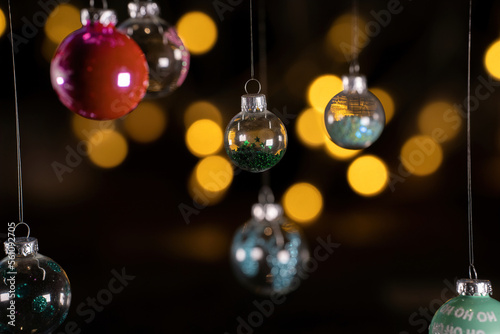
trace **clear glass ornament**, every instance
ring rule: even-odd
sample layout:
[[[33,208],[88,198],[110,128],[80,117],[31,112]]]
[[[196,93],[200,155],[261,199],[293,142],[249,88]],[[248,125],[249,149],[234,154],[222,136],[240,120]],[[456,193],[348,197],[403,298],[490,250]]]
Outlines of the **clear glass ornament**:
[[[170,93],[182,85],[187,76],[190,63],[190,54],[179,37],[175,28],[159,17],[160,13],[160,8],[155,2],[147,1],[130,2],[128,6],[130,18],[119,25],[118,29],[132,38],[142,49],[146,57],[149,67],[149,85],[146,96],[151,98],[163,96]]]
[[[285,294],[297,288],[300,283],[299,273],[303,268],[304,263],[309,260],[309,251],[305,240],[298,226],[294,223],[286,220],[283,216],[283,210],[281,206],[270,201],[262,201],[252,207],[252,219],[237,230],[234,236],[231,249],[231,261],[234,272],[238,280],[246,287],[255,293],[268,296],[274,293]]]
[[[64,270],[52,259],[38,253],[38,239],[31,237],[16,238],[15,243],[4,242],[6,254],[16,254],[9,259],[9,255],[0,262],[0,276],[2,280],[0,284],[0,333],[16,334],[21,333],[39,334],[51,333],[64,322],[69,310],[71,299],[71,292],[70,283]],[[8,310],[11,305],[11,300],[15,302],[15,310]],[[8,325],[13,319],[15,326]]]
[[[474,279],[462,279],[457,281],[457,289],[459,296],[451,299],[441,306],[433,317],[429,330],[429,334],[452,334],[456,333],[471,334],[500,334],[500,302],[490,297],[492,293],[492,287],[490,281]]]
[[[281,120],[274,114],[267,110],[266,96],[262,94],[246,94],[241,97],[241,112],[236,115],[230,122],[226,128],[224,141],[226,152],[235,165],[244,170],[252,172],[263,172],[275,166],[283,157],[286,151],[288,141],[286,128]]]
[[[380,136],[385,126],[385,113],[381,103],[376,96],[367,90],[366,77],[358,75],[343,76],[344,90],[333,97],[326,107],[324,116],[325,120],[325,125],[330,138],[334,143],[341,147],[348,149],[363,149],[368,147],[374,143]]]

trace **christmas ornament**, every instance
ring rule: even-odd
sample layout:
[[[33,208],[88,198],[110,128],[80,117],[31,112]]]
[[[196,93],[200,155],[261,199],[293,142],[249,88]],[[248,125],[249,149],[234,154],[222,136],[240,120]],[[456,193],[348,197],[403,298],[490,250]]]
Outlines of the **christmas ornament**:
[[[159,17],[160,11],[159,7],[155,2],[147,1],[130,2],[128,6],[130,17],[126,21],[119,25],[118,29],[132,38],[141,48],[145,54],[149,67],[149,86],[147,92],[147,97],[157,97],[165,95],[180,87],[186,78],[188,72],[190,61],[190,55],[179,37],[175,28]]]
[[[97,120],[108,120],[120,118],[133,110],[145,95],[148,85],[148,66],[144,55],[139,46],[126,35],[116,30],[117,17],[113,10],[91,8],[82,10],[82,21],[83,27],[69,35],[59,46],[51,62],[51,77],[52,85],[63,104],[75,113],[87,118]]]
[[[433,317],[429,330],[431,334],[461,333],[478,334],[500,334],[500,302],[490,297],[492,293],[492,287],[490,281],[474,279],[462,279],[457,282],[457,289],[459,296],[451,299],[441,306]]]
[[[226,152],[235,165],[244,170],[252,172],[263,172],[275,166],[283,157],[286,151],[287,145],[287,134],[285,126],[279,118],[267,109],[266,97],[262,94],[246,94],[241,97],[241,111],[231,120],[226,129],[224,138],[225,148]]]
[[[283,210],[280,205],[273,203],[274,199],[269,188],[264,188],[260,196],[260,203],[252,205],[252,218],[244,225],[238,229],[234,236],[231,249],[231,261],[236,276],[243,285],[255,293],[263,295],[270,295],[274,293],[284,294],[296,289],[300,281],[299,274],[304,264],[309,258],[309,252],[305,241],[297,225],[286,220],[283,216]]]
[[[9,255],[0,262],[0,322],[0,333],[24,333],[36,334],[51,333],[64,322],[69,310],[71,299],[71,290],[68,278],[64,270],[52,259],[38,253],[38,239],[31,237],[16,238],[14,242],[4,242],[5,252]]]

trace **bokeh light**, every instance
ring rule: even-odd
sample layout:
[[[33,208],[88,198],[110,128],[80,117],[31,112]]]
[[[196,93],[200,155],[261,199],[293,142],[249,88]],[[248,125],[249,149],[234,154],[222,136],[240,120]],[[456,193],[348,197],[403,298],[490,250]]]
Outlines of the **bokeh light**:
[[[346,62],[350,61],[352,53],[353,35],[353,30],[352,28],[354,16],[350,14],[344,14],[335,20],[327,34],[327,42],[328,48],[332,53],[332,54],[338,62]],[[359,52],[367,42],[365,30],[366,24],[364,19],[359,16],[357,21],[358,29],[358,40],[356,45]]]
[[[219,109],[213,104],[207,101],[197,101],[190,104],[187,108],[184,115],[184,123],[186,128],[188,128],[195,122],[202,119],[207,119],[213,121],[222,127],[223,121],[221,113]]]
[[[74,6],[69,4],[60,4],[52,11],[47,19],[45,26],[45,33],[48,39],[54,43],[58,45],[62,42],[64,38],[77,29],[81,28],[80,10]]]
[[[6,26],[7,22],[6,21],[6,17],[3,11],[0,8],[0,37],[4,34],[6,30]]]
[[[296,129],[297,135],[301,142],[305,145],[309,147],[318,147],[325,143],[326,137],[323,120],[323,115],[315,110],[311,108],[305,110],[301,113],[297,119],[296,125]]]
[[[97,135],[103,131],[111,130],[115,130],[116,126],[114,120],[102,121],[93,120],[82,117],[78,115],[74,114],[72,118],[72,129],[74,134],[78,139],[85,140],[91,140],[92,136],[95,139],[101,139]]]
[[[488,73],[496,79],[500,80],[500,39],[492,43],[488,48],[485,54],[484,59],[484,64]]]
[[[380,194],[388,185],[388,169],[385,163],[378,157],[371,155],[367,155],[358,158],[352,162],[348,169],[347,174],[348,183],[354,191],[360,195],[368,197]]]
[[[327,75],[323,75],[315,79],[310,85],[308,89],[308,100],[311,106],[317,111],[323,114],[327,105],[332,98],[337,94],[343,90],[343,85],[342,81],[338,76],[329,74]]]
[[[197,169],[196,166],[192,172],[188,182],[188,190],[189,194],[194,201],[199,204],[205,206],[211,206],[219,203],[225,196],[227,192],[227,189],[223,190],[209,190],[202,187],[198,181],[196,173]]]
[[[166,114],[158,104],[145,101],[147,102],[141,102],[135,110],[124,119],[124,129],[127,135],[133,140],[140,143],[149,143],[155,141],[164,133],[167,123],[167,118]]]
[[[449,103],[444,101],[431,102],[423,108],[419,115],[418,122],[418,126],[421,133],[432,137],[436,141],[440,143],[454,138],[458,133],[462,124],[462,118],[458,110]]]
[[[323,197],[320,191],[313,185],[309,183],[297,183],[288,188],[283,197],[283,206],[287,216],[297,222],[302,223],[310,223],[317,219],[321,214],[323,207]]]
[[[234,174],[232,165],[225,157],[214,155],[205,158],[199,161],[195,168],[195,173],[196,181],[200,187],[208,191],[215,192],[220,192],[226,190],[232,182]]]
[[[218,124],[211,120],[205,119],[194,122],[188,129],[186,135],[186,144],[190,152],[197,157],[203,157],[217,153],[223,147],[223,133],[221,128]]]
[[[419,135],[412,137],[406,141],[401,150],[401,161],[406,170],[415,175],[422,176],[428,175],[433,173],[438,169],[442,162],[443,156],[442,148],[432,137],[424,135]]]
[[[335,159],[340,160],[346,160],[350,159],[354,157],[362,151],[363,150],[356,150],[346,149],[339,146],[332,142],[329,138],[325,136],[325,150],[329,156],[330,156]]]
[[[103,168],[113,168],[121,164],[125,159],[128,153],[128,145],[126,139],[119,133],[113,130],[104,130],[94,134],[89,141],[88,150],[89,159],[97,166]]]
[[[204,54],[212,49],[217,40],[218,33],[216,25],[212,18],[204,13],[194,11],[196,12],[189,12],[182,16],[177,24],[177,30],[180,37],[191,54],[196,55]]]
[[[386,124],[393,118],[395,111],[395,106],[394,101],[390,95],[384,90],[380,88],[370,88],[370,92],[376,96],[380,101],[381,102],[385,112],[386,120]]]

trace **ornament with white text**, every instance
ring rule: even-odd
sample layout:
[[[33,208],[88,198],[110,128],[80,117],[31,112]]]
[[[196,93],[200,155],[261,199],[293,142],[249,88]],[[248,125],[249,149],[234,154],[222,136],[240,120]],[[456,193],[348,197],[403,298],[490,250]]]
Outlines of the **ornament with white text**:
[[[278,204],[273,203],[273,196],[269,189],[265,189],[260,195],[260,203],[252,205],[252,218],[235,233],[231,249],[231,262],[236,276],[243,285],[255,293],[268,296],[274,293],[285,294],[297,288],[300,283],[300,272],[309,258],[309,250],[297,224],[286,220],[283,216],[283,208]]]
[[[490,297],[492,293],[492,287],[490,281],[486,280],[470,279],[462,279],[457,282],[457,289],[459,296],[448,301],[443,305],[439,309],[433,317],[429,330],[430,334],[464,333],[462,334],[500,334],[500,302]]]
[[[182,85],[187,76],[190,62],[190,55],[179,37],[175,28],[159,17],[160,9],[156,3],[151,1],[140,1],[128,3],[130,18],[119,25],[118,29],[132,38],[141,48],[145,54],[149,67],[149,86],[147,92],[147,97],[159,97],[170,93]]]
[[[96,120],[110,120],[119,118],[134,110],[146,93],[148,85],[148,66],[144,55],[137,43],[116,29],[117,18],[114,10],[89,8],[82,10],[82,21],[83,27],[70,34],[59,46],[51,62],[51,79],[52,85],[62,103],[69,109],[83,117]]]
[[[55,262],[51,259],[38,253],[38,239],[31,237],[17,238],[14,243],[5,242],[5,251],[9,255],[0,262],[0,276],[2,280],[0,284],[0,333],[16,334],[20,333],[41,334],[51,333],[64,322],[69,310],[71,299],[71,292],[70,283],[64,270]]]

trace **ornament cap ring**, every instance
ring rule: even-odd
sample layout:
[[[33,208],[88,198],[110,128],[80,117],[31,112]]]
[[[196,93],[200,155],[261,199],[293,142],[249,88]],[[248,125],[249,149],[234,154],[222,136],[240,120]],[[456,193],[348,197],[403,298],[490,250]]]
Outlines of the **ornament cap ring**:
[[[28,224],[24,222],[22,222],[18,223],[16,226],[15,224],[14,231],[15,231],[19,225],[24,225],[26,226],[28,230],[27,237],[28,239],[30,236],[30,228]]]
[[[259,94],[261,92],[262,86],[259,80],[255,79],[256,78],[252,78],[248,80],[245,84],[245,91],[247,94],[251,94],[248,91],[248,84],[253,81],[257,82],[258,84],[258,92],[254,94]]]

